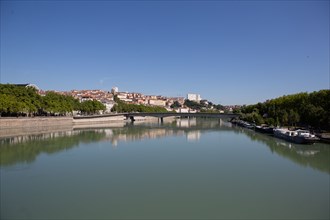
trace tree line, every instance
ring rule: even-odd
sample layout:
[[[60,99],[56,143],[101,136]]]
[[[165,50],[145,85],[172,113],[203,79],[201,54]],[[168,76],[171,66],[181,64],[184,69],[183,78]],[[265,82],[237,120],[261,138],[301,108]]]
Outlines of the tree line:
[[[101,110],[105,110],[106,109],[104,105],[98,101],[95,100],[91,101],[79,102],[79,100],[71,96],[67,95],[63,95],[53,92],[47,92],[45,96],[42,96],[38,94],[36,89],[32,87],[27,87],[8,84],[0,84],[0,116],[34,116],[57,115],[65,115],[74,111],[79,111],[83,114],[93,114]]]
[[[239,112],[243,120],[258,124],[267,124],[277,126],[298,126],[311,127],[317,129],[323,129],[330,130],[330,90],[321,90],[310,93],[300,93],[284,96],[253,105],[243,106]]]

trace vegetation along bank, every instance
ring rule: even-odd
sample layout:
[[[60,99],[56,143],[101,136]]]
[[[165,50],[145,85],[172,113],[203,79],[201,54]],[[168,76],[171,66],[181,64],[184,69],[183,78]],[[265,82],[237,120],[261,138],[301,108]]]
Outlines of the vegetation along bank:
[[[241,114],[241,118],[244,120],[258,125],[265,124],[276,126],[297,126],[306,127],[317,130],[330,130],[330,90],[320,90],[320,91],[309,93],[301,93],[284,96],[252,105],[244,106],[237,111]]]

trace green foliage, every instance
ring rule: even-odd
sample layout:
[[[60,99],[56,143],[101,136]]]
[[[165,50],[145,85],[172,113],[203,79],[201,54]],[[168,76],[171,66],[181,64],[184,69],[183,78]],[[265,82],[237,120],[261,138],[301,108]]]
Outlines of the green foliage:
[[[113,112],[119,112],[117,113],[128,112],[167,112],[167,110],[165,108],[157,106],[149,106],[133,104],[128,104],[122,101],[115,95],[114,98],[115,102],[117,103],[112,109]]]
[[[0,114],[4,116],[8,115],[31,114],[36,113],[41,106],[41,97],[37,93],[35,88],[30,87],[18,86],[7,84],[0,84]]]
[[[105,106],[101,103],[97,101],[89,101],[86,103],[79,103],[79,101],[71,96],[63,95],[53,92],[47,92],[45,96],[40,96],[34,88],[30,87],[19,86],[7,84],[0,84],[0,116],[9,116],[32,115],[44,115],[48,114],[52,115],[57,114],[64,115],[70,113],[75,110],[79,110],[86,114],[95,113],[100,110],[105,110]]]
[[[291,109],[290,108],[289,117],[289,121],[292,126],[296,126],[296,123],[298,123],[300,119],[300,115],[295,111]]]
[[[184,103],[185,106],[191,109],[196,110],[203,112],[208,112],[219,113],[220,110],[225,110],[224,106],[220,105],[221,104],[216,105],[211,102],[210,102],[206,100],[201,100],[200,103],[186,99]]]
[[[183,104],[189,108],[196,110],[199,110],[203,108],[204,107],[203,104],[198,103],[194,101],[191,101],[187,99],[183,102],[185,103]]]
[[[251,116],[248,115],[254,112],[263,117],[264,121],[269,124],[275,125],[292,126],[300,125],[303,126],[311,126],[315,128],[326,129],[330,129],[330,90],[321,90],[317,92],[307,93],[301,93],[290,95],[283,96],[278,98],[266,101],[267,102],[242,107],[241,111],[242,113],[242,117],[252,120]]]
[[[60,95],[60,94],[53,92],[47,92],[45,96],[42,98],[43,102],[43,111],[51,113],[57,113],[64,114],[67,112],[72,112],[74,109],[74,102],[71,96]]]
[[[104,111],[106,108],[103,104],[98,101],[94,100],[93,101],[89,100],[81,103],[80,107],[80,111],[84,114],[94,114],[101,110],[102,111]]]
[[[257,112],[255,111],[251,113],[244,114],[242,118],[243,120],[248,121],[255,124],[260,124],[258,125],[265,123],[265,122],[264,118]]]
[[[177,101],[176,101],[169,107],[172,108],[176,109],[182,107],[182,105]]]
[[[224,112],[225,108],[225,107],[219,104],[218,105],[214,105],[212,106],[218,110],[223,110]]]

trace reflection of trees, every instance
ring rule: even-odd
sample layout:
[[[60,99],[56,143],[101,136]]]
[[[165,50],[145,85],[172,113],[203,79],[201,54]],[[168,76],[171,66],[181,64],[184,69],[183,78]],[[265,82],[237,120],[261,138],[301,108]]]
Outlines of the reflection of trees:
[[[267,145],[271,151],[276,153],[281,156],[289,159],[294,162],[303,166],[309,166],[315,169],[325,172],[330,173],[330,150],[329,145],[317,143],[312,145],[301,145],[290,143],[280,139],[263,134],[258,133],[253,131],[242,128],[234,128],[236,132],[245,133],[250,139],[254,141],[263,143]]]
[[[169,136],[182,136],[187,135],[187,140],[196,139],[202,133],[210,131],[227,131],[239,133],[243,133],[248,136],[251,140],[262,143],[267,145],[271,151],[276,153],[281,156],[289,159],[303,166],[309,166],[324,172],[330,173],[330,152],[329,145],[322,144],[308,145],[299,145],[288,143],[279,139],[262,134],[257,133],[251,130],[235,127],[231,128],[222,124],[217,120],[205,120],[201,119],[191,123],[186,124],[182,127],[179,127],[176,121],[161,124],[159,123],[143,123],[129,124],[120,128],[113,128],[107,127],[79,130],[74,130],[63,132],[56,132],[44,134],[20,136],[13,138],[0,139],[0,166],[9,166],[18,163],[30,163],[34,161],[39,154],[44,153],[50,154],[70,149],[82,143],[88,143],[102,141],[110,141],[115,147],[119,141],[135,141],[145,139],[154,139]]]
[[[39,154],[43,153],[52,154],[63,150],[67,150],[79,145],[79,143],[87,143],[91,142],[98,141],[104,137],[104,133],[100,132],[92,131],[75,131],[73,132],[62,132],[36,135],[26,136],[11,138],[7,138],[0,141],[0,165],[3,166],[13,165],[17,163],[30,163],[34,161]]]
[[[104,127],[95,128],[77,129],[68,131],[56,132],[52,132],[41,134],[23,135],[10,138],[0,139],[0,166],[6,166],[13,165],[17,163],[30,163],[34,161],[39,154],[44,153],[50,154],[70,149],[82,143],[101,141],[110,141],[115,147],[119,141],[133,141],[145,139],[152,139],[170,136],[181,136],[195,132],[205,132],[208,130],[213,130],[224,129],[229,130],[231,128],[221,127],[218,120],[199,120],[193,119],[194,123],[190,123],[191,127],[178,127],[177,122],[175,121],[170,121],[162,124],[158,123],[152,123],[148,122],[144,123],[127,124],[126,126],[120,128]]]

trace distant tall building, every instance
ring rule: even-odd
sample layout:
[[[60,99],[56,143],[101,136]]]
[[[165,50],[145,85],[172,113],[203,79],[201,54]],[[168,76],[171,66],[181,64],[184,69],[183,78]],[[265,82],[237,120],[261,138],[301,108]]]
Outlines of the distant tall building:
[[[38,91],[40,91],[40,90],[35,84],[31,84],[30,83],[26,84],[12,84],[16,86],[26,87],[30,87],[34,88]]]
[[[115,94],[118,93],[119,89],[118,91],[118,87],[114,87],[111,89],[111,93]]]
[[[201,101],[201,97],[200,94],[187,94],[187,99],[191,101],[200,102]]]

